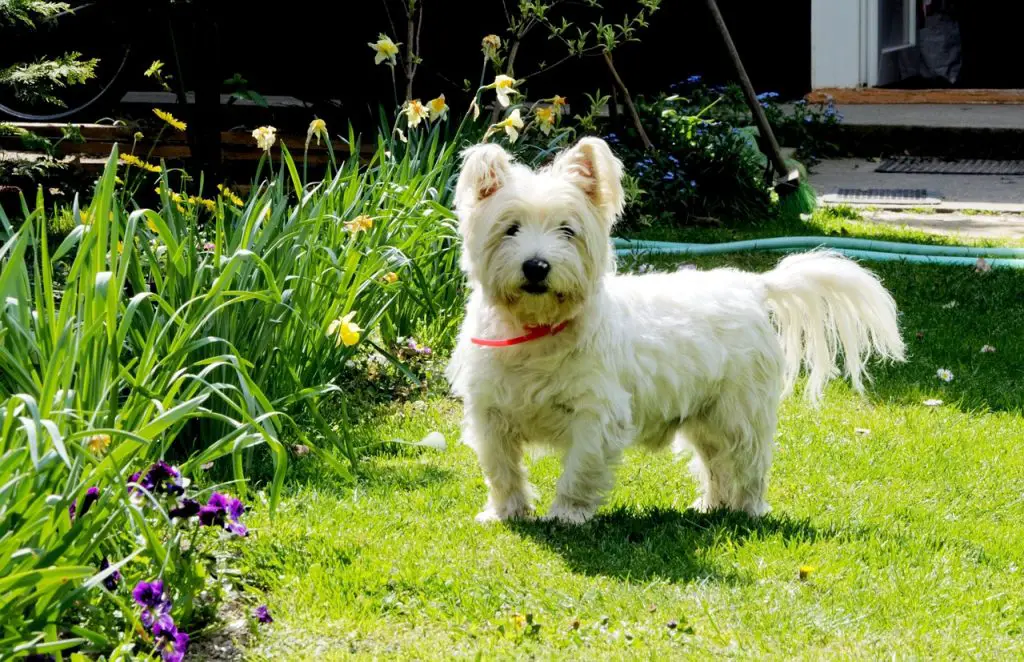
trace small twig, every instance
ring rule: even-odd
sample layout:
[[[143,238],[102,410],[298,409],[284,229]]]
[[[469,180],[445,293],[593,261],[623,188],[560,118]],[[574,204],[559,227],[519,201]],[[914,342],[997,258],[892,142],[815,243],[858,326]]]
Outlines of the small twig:
[[[406,88],[406,100],[413,99],[413,81],[415,73],[415,28],[416,8],[414,3],[412,7],[407,9],[407,36],[405,66]]]
[[[622,94],[628,110],[633,120],[634,125],[644,145],[646,150],[653,150],[654,147],[642,125],[640,118],[629,92],[616,69],[613,62],[611,51],[605,50],[603,54],[606,64]]]

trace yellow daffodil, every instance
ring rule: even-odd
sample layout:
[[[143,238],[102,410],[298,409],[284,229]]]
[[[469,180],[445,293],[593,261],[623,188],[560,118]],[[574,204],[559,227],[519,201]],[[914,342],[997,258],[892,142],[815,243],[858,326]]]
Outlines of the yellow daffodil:
[[[534,111],[534,115],[538,126],[541,132],[545,135],[549,135],[555,123],[555,112],[552,107],[537,107]]]
[[[263,150],[269,152],[276,141],[276,128],[272,126],[262,126],[252,131],[252,135],[256,142],[258,147]]]
[[[386,61],[388,65],[394,67],[396,64],[396,58],[399,52],[398,47],[400,43],[397,44],[384,34],[380,32],[378,39],[375,43],[368,43],[368,46],[375,51],[376,55],[374,61],[378,65]]]
[[[356,313],[353,311],[342,317],[334,320],[330,323],[326,336],[335,338],[336,346],[344,345],[348,347],[358,343],[362,329],[352,321]]]
[[[307,132],[307,136],[305,145],[307,150],[312,139],[315,137],[318,145],[319,146],[322,137],[325,141],[329,141],[329,135],[326,128],[326,124],[324,120],[316,118],[310,122]]]
[[[449,108],[446,103],[444,94],[442,94],[427,103],[431,121],[439,119],[446,119]]]
[[[509,116],[500,122],[492,125],[485,134],[485,138],[499,130],[504,130],[508,136],[510,142],[514,143],[517,139],[519,135],[519,130],[523,128],[524,124],[520,114],[520,110],[517,108],[511,112]]]
[[[388,284],[394,284],[399,280],[398,275],[394,272],[390,272],[385,274],[383,278],[384,282]]]
[[[187,127],[186,123],[179,120],[169,113],[158,108],[153,108],[153,113],[169,125],[179,131],[185,131]]]
[[[563,108],[568,104],[566,98],[559,95],[555,95],[551,100],[552,106],[556,113],[560,113],[564,112]]]
[[[127,165],[137,167],[147,171],[157,173],[162,172],[160,167],[146,162],[131,154],[119,154],[119,160]]]
[[[414,128],[420,124],[423,120],[427,118],[429,113],[426,107],[417,98],[406,102],[404,111],[407,117],[409,127]]]
[[[510,103],[509,95],[519,95],[519,91],[515,89],[516,79],[506,75],[497,75],[493,83],[487,86],[487,89],[494,89],[496,93],[498,102],[504,107],[508,107]]]
[[[481,44],[484,55],[489,59],[493,59],[496,57],[497,53],[501,46],[501,40],[499,36],[494,34],[491,34],[484,37]]]
[[[149,77],[153,77],[159,74],[164,64],[161,60],[154,60],[144,73],[144,76]]]
[[[96,455],[102,455],[111,443],[111,437],[107,434],[98,434],[90,436],[86,440],[86,445],[90,452]]]
[[[365,215],[361,215],[350,221],[345,224],[345,228],[353,234],[362,231],[366,231],[372,228],[373,224],[373,219],[369,216]]]

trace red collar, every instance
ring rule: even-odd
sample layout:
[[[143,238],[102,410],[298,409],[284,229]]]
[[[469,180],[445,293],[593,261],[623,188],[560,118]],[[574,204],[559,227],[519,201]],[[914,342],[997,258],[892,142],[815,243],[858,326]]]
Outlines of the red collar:
[[[472,337],[471,342],[477,345],[488,347],[506,347],[520,344],[535,340],[547,336],[554,336],[563,331],[569,322],[567,320],[555,325],[548,325],[530,326],[524,327],[527,333],[517,337],[496,340]]]

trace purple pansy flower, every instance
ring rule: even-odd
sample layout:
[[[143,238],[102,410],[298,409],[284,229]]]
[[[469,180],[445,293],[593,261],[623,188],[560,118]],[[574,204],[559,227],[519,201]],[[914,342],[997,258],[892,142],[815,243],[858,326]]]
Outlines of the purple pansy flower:
[[[98,499],[99,497],[99,488],[94,486],[88,489],[82,501],[80,514],[78,511],[78,506],[74,501],[69,505],[68,510],[70,518],[73,522],[78,514],[84,516]]]
[[[257,607],[255,611],[255,616],[258,621],[265,624],[270,623],[274,620],[270,614],[266,605],[262,605]]]
[[[184,487],[181,480],[181,475],[179,470],[160,459],[150,467],[146,473],[140,484],[147,490],[152,493],[159,493],[163,487],[168,495],[181,495],[184,491]]]
[[[201,506],[197,500],[189,498],[185,498],[175,507],[168,510],[168,515],[173,518],[175,517],[185,519],[192,517],[199,514]]]
[[[88,489],[84,498],[83,499],[81,509],[81,516],[84,516],[98,499],[100,494],[98,487],[93,486]]]
[[[157,649],[160,650],[163,662],[180,662],[183,660],[188,648],[190,639],[189,635],[178,630],[172,623],[169,627],[161,628],[159,632],[154,628],[154,634],[156,638]]]
[[[102,582],[105,587],[109,590],[112,591],[116,590],[117,586],[122,579],[122,575],[118,570],[114,570],[111,574],[106,577]],[[111,565],[105,557],[101,562],[100,567],[101,572],[107,570]]]
[[[219,526],[239,536],[247,536],[247,528],[238,521],[244,512],[245,506],[240,500],[215,492],[210,497],[206,505],[201,507],[198,514],[201,526]]]
[[[162,580],[157,580],[153,582],[139,582],[133,590],[132,594],[135,601],[143,608],[140,616],[143,625],[156,631],[157,628],[164,630],[173,627],[173,622],[170,616],[171,601],[164,596],[164,585]]]

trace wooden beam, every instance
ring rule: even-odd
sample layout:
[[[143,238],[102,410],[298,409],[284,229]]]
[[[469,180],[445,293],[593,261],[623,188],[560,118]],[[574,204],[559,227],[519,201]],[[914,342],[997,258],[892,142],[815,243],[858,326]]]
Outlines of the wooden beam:
[[[805,97],[809,103],[825,103],[831,98],[837,104],[947,104],[953,105],[968,104],[1024,104],[1024,90],[1018,89],[932,89],[910,90],[873,88],[825,88],[814,90]]]

